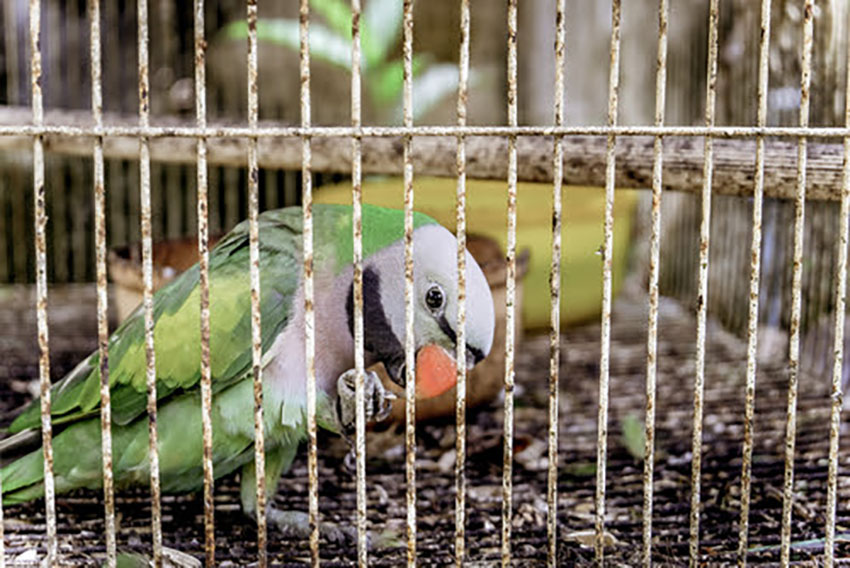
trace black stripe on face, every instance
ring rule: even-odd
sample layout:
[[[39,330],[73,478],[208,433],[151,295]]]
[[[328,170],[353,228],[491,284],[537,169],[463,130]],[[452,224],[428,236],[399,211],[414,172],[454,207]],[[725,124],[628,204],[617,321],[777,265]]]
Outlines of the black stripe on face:
[[[457,336],[455,330],[450,325],[444,313],[437,319],[440,328],[453,343],[457,346]],[[484,359],[484,353],[479,349],[466,343],[466,351],[473,356],[473,366]]]
[[[365,267],[363,274],[363,308],[364,348],[375,356],[379,361],[383,362],[394,382],[404,386],[404,374],[400,369],[404,362],[404,350],[399,340],[395,335],[386,316],[381,299],[380,284],[380,275],[371,267]],[[353,304],[353,282],[349,289],[346,304],[347,319],[350,332],[353,338],[354,323]]]

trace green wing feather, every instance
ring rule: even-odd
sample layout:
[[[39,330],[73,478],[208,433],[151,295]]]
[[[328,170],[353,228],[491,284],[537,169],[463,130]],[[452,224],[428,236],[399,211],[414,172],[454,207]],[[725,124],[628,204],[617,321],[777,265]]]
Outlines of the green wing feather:
[[[210,252],[210,278],[211,370],[214,393],[240,380],[251,368],[251,331],[249,242],[248,223],[243,221]],[[185,392],[198,387],[200,378],[200,324],[199,269],[197,264],[154,294],[154,302],[157,396],[161,400],[179,391]],[[260,216],[260,249],[262,338],[265,353],[285,326],[292,311],[291,303],[300,280],[301,211],[298,207],[267,212]],[[108,351],[113,422],[126,425],[146,411],[146,363],[144,339],[144,315],[140,306],[111,336]],[[100,394],[99,356],[96,351],[51,389],[53,424],[73,422],[99,412]],[[9,431],[13,433],[40,425],[39,403],[36,399],[11,425]]]
[[[251,326],[249,254],[249,224],[245,221],[236,226],[210,253],[210,344],[213,391],[217,392],[241,380],[251,368]],[[196,264],[154,295],[157,396],[160,401],[174,394],[198,388],[200,377],[200,323],[199,268]],[[265,212],[259,216],[262,336],[263,352],[267,351],[284,328],[292,311],[292,301],[301,278],[302,209],[295,207]],[[144,314],[140,306],[110,337],[108,354],[113,422],[127,425],[146,411],[146,363],[144,339]],[[53,424],[69,423],[97,414],[100,403],[99,355],[96,351],[51,389]],[[315,265],[340,269],[351,262],[353,241],[351,206],[318,204],[314,208]],[[403,236],[403,211],[363,205],[363,250],[365,258]],[[40,426],[40,406],[37,399],[19,415],[8,429],[13,433]],[[414,217],[414,226],[435,223],[431,217],[417,213]]]

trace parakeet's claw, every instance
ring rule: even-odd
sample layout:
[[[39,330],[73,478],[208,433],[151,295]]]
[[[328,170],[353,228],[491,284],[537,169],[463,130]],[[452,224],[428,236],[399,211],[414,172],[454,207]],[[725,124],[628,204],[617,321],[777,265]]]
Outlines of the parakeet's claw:
[[[395,394],[385,389],[380,379],[376,373],[371,371],[366,371],[364,375],[364,410],[366,421],[383,421],[389,416],[392,406],[391,401],[396,398]],[[357,373],[353,368],[339,376],[337,383],[337,416],[344,435],[349,436],[354,434],[356,426],[356,383]]]

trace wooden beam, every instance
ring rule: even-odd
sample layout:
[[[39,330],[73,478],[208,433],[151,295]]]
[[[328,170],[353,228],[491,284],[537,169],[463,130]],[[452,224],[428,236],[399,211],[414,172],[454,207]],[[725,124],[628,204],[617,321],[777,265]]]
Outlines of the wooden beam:
[[[728,195],[750,195],[753,190],[755,141],[750,139],[716,139],[714,147],[714,193]],[[699,137],[670,136],[664,140],[664,189],[696,193],[700,191],[703,165],[703,144]],[[572,185],[603,186],[605,173],[605,138],[601,136],[566,136],[564,142],[564,182]],[[808,144],[808,199],[840,200],[843,145],[814,140]],[[646,188],[651,186],[653,137],[648,136],[621,136],[617,141],[617,188]],[[793,199],[796,176],[796,143],[770,139],[766,144],[765,194],[770,197]],[[507,160],[507,140],[496,137],[469,136],[467,140],[467,177],[479,179],[506,180]],[[412,143],[414,167],[417,175],[455,177],[455,137],[415,136]],[[551,183],[553,138],[541,136],[521,136],[518,141],[519,167],[519,181]],[[363,143],[363,170],[365,174],[401,175],[402,170],[402,143],[400,138],[364,138]],[[314,172],[351,173],[350,142],[347,138],[315,137],[312,143]],[[259,161],[261,167],[297,170],[301,167],[301,143],[299,138],[260,138]],[[151,140],[151,158],[156,161],[174,163],[194,163],[196,151],[194,140],[189,138],[157,138]],[[247,158],[247,140],[231,138],[213,138],[208,141],[208,159],[211,164],[245,167]],[[78,137],[52,135],[45,137],[45,150],[64,155],[89,156],[92,152],[91,141]],[[132,137],[107,137],[104,142],[105,157],[131,160],[138,158],[138,140]],[[90,113],[75,111],[46,112],[45,124],[90,126]],[[30,109],[0,107],[0,125],[30,125]],[[31,138],[24,136],[0,136],[0,151],[31,149]],[[106,115],[105,125],[132,126],[138,124],[135,117]],[[157,122],[164,126],[191,126],[171,118]]]

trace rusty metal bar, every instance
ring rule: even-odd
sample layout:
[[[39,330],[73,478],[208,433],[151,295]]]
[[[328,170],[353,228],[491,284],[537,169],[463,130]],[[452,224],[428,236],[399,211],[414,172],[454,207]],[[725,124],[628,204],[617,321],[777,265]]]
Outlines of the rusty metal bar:
[[[308,451],[308,515],[310,527],[309,539],[311,560],[311,565],[315,568],[319,566],[319,528],[316,394],[315,333],[313,253],[313,211],[311,162],[312,158],[310,137],[306,135],[301,138],[302,199],[303,225],[303,261],[304,283],[305,335],[305,348]],[[301,0],[299,9],[301,126],[309,129],[311,121],[309,23],[309,0]]]
[[[652,529],[655,444],[656,384],[657,372],[657,349],[661,224],[661,204],[663,184],[663,136],[656,136],[653,148],[653,173],[648,296],[647,369],[646,382],[644,469],[643,490],[643,565],[648,568],[652,565]],[[669,5],[667,0],[660,0],[658,11],[658,32],[655,113],[655,126],[663,126],[665,118],[668,26]]]
[[[601,344],[597,434],[597,459],[595,501],[595,533],[594,544],[596,564],[602,567],[604,560],[604,536],[607,454],[609,375],[612,297],[613,237],[613,219],[615,172],[615,150],[616,138],[614,134],[609,134],[607,139],[606,154],[604,229],[604,239],[602,249],[603,294],[601,316]],[[618,105],[620,49],[620,21],[621,9],[620,0],[612,0],[612,27],[610,47],[607,125],[612,126],[617,123]]]
[[[258,139],[253,137],[249,139],[248,154],[248,170],[249,248],[250,264],[251,298],[252,364],[254,401],[254,437],[255,463],[258,564],[259,568],[264,568],[268,565],[267,540],[265,457],[262,359],[262,345],[260,299],[260,253],[258,219],[259,211],[259,188]],[[258,124],[259,107],[258,90],[258,53],[257,30],[258,6],[257,0],[246,0],[248,36],[247,65],[248,69],[248,112],[249,128],[257,129]]]
[[[741,485],[741,508],[739,528],[738,563],[742,568],[747,562],[749,515],[751,496],[751,477],[754,429],[758,326],[761,255],[764,182],[765,142],[763,137],[759,136],[756,140],[756,159],[753,201],[753,218],[749,297],[749,310],[747,332],[747,376]],[[761,11],[759,59],[759,73],[757,99],[757,124],[761,127],[766,126],[767,112],[767,93],[769,73],[768,61],[769,51],[771,0],[761,0]]]
[[[466,491],[466,419],[467,375],[465,346],[466,342],[466,140],[460,134],[457,138],[456,161],[457,184],[456,191],[456,220],[458,283],[457,346],[456,425],[455,500],[455,565],[460,568],[465,557]],[[460,0],[460,41],[458,73],[457,127],[465,127],[467,120],[470,32],[470,7],[469,0]]]
[[[563,164],[563,139],[555,136],[553,159],[552,247],[550,285],[550,357],[549,380],[549,413],[547,491],[547,563],[550,568],[557,566],[557,512],[558,496],[557,487],[558,465],[558,440],[560,337],[560,305],[562,206]],[[555,80],[553,104],[553,121],[556,126],[562,126],[564,122],[564,80],[566,17],[566,0],[558,0],[556,9],[555,74]]]
[[[104,173],[103,138],[97,136],[94,140],[94,171],[95,229],[97,288],[97,321],[101,408],[100,408],[103,487],[104,497],[107,565],[112,568],[116,567],[116,535],[111,424],[111,407],[108,354],[109,337],[107,308],[108,308],[107,290],[106,197]],[[101,65],[100,0],[89,0],[88,13],[90,24],[91,97],[92,115],[96,127],[102,127],[103,123]]]
[[[206,157],[207,150],[205,138],[197,138],[197,211],[200,282],[201,390],[203,446],[205,557],[207,566],[212,567],[215,563],[214,507],[213,497],[212,424],[211,413],[212,401],[210,351],[209,261],[208,190],[208,171]],[[205,65],[206,43],[204,36],[204,0],[194,0],[194,34],[196,121],[198,128],[206,128],[206,96]]]
[[[515,135],[509,135],[508,139],[507,206],[507,268],[506,301],[505,372],[503,476],[502,483],[502,534],[501,545],[502,567],[510,566],[511,557],[512,482],[514,409],[515,351],[516,246],[517,150],[517,139]],[[507,81],[508,125],[514,129],[517,125],[517,0],[508,0],[507,19],[508,34]]]
[[[412,136],[405,136],[403,140],[404,180],[404,205],[405,285],[404,291],[405,301],[405,433],[406,459],[407,541],[407,564],[411,567],[416,566],[416,536],[417,532],[416,511],[416,420],[415,361],[415,339],[414,322],[415,316],[414,275],[413,210],[414,206],[413,169],[411,146]],[[413,49],[413,0],[403,0],[403,118],[404,126],[413,127],[412,69]],[[463,345],[462,341],[458,341],[458,346]]]
[[[352,58],[351,98],[352,148],[353,259],[354,325],[354,352],[356,379],[356,431],[355,438],[357,513],[356,519],[358,567],[363,568],[367,565],[367,555],[366,474],[365,410],[364,406],[365,385],[363,311],[362,189],[361,82],[361,49],[360,26],[361,9],[360,0],[351,0],[352,26],[351,54]]]
[[[55,507],[55,486],[53,472],[53,460],[50,383],[49,337],[47,314],[48,291],[47,280],[46,226],[47,222],[43,138],[37,134],[33,139],[33,155],[35,223],[36,282],[37,286],[37,318],[39,357],[40,401],[42,440],[44,463],[44,486],[47,548],[45,561],[50,567],[57,564],[56,512]],[[29,5],[32,118],[34,125],[39,126],[43,124],[42,65],[40,37],[41,0],[30,0]]]
[[[153,548],[152,562],[155,568],[162,567],[162,524],[160,474],[158,448],[156,368],[154,336],[152,225],[151,194],[150,146],[148,137],[141,137],[139,141],[141,226],[143,282],[143,305],[144,313],[147,408],[149,441],[148,456],[150,468],[152,548]],[[138,0],[138,10],[139,126],[148,128],[150,121],[149,40],[148,17],[148,0]]]
[[[701,197],[701,211],[697,305],[697,326],[694,392],[694,408],[692,442],[692,455],[689,552],[690,566],[695,568],[699,561],[700,481],[701,476],[702,442],[706,341],[706,325],[707,313],[710,234],[711,194],[713,167],[713,141],[711,136],[706,136],[704,143],[704,158],[703,183]],[[715,123],[718,46],[719,0],[712,0],[710,4],[705,121],[705,125],[710,127]]]
[[[824,556],[824,566],[830,568],[834,565],[834,554],[838,492],[839,444],[841,413],[844,395],[842,382],[844,363],[844,342],[845,336],[848,245],[850,229],[850,137],[844,139],[844,151],[841,206],[840,207],[840,224],[837,239],[837,259],[835,269],[835,298],[834,302],[835,324],[833,335],[833,365],[831,399],[829,455]],[[845,90],[845,125],[850,125],[850,73],[846,73]],[[845,68],[850,69],[850,43],[848,43]]]
[[[713,146],[715,159],[713,189],[714,194],[752,196],[755,140],[715,139]],[[564,184],[604,187],[605,142],[600,135],[591,137],[564,135]],[[690,140],[677,136],[668,136],[664,144],[665,165],[664,189],[700,193],[702,187],[703,149]],[[618,138],[616,149],[616,189],[647,188],[652,186],[653,141],[651,136],[636,137],[633,132]],[[818,142],[808,144],[807,199],[840,201],[842,145]],[[456,178],[456,137],[478,126],[439,136],[414,136],[412,146],[414,167],[419,174]],[[778,140],[765,140],[765,196],[793,200],[796,184],[796,144]],[[468,178],[506,180],[506,139],[497,135],[479,136],[465,137],[467,163],[466,174]],[[552,141],[542,136],[520,133],[517,142],[519,180],[552,184]],[[363,139],[363,173],[396,175],[403,167],[400,137],[387,137],[382,135]],[[301,137],[311,131],[299,130],[278,138],[260,137],[259,162],[262,168],[301,169]],[[322,137],[312,140],[313,169],[324,172],[351,173],[350,141],[343,137]],[[160,136],[150,142],[151,160],[196,165],[196,143],[191,137],[165,138]],[[248,133],[243,138],[230,136],[208,139],[208,163],[244,167]],[[126,160],[138,160],[138,136],[151,131],[143,128],[130,136],[104,137],[104,157]],[[91,156],[91,144],[84,139],[61,135],[45,137],[45,143],[53,153],[78,156]],[[31,150],[31,126],[26,128],[30,136],[0,137],[0,150],[10,149]],[[24,125],[31,117],[21,115],[20,109],[11,111],[0,109],[0,123]],[[60,111],[47,116],[57,116],[89,119],[88,113]],[[649,126],[657,136],[665,130]],[[174,168],[167,168],[171,182]],[[756,135],[765,133],[763,129],[755,129]],[[725,136],[731,132],[720,127]],[[741,135],[736,129],[730,134]],[[556,128],[556,135],[564,129]]]
[[[0,137],[33,136],[90,137],[102,136],[109,138],[125,137],[230,139],[269,138],[300,138],[304,136],[315,138],[396,138],[405,136],[442,137],[464,137],[598,136],[635,137],[639,136],[700,137],[708,136],[721,139],[765,137],[769,138],[800,137],[823,139],[842,139],[850,135],[850,127],[750,126],[711,126],[573,125],[557,126],[547,125],[525,126],[363,126],[359,127],[343,126],[262,126],[254,130],[244,126],[207,125],[203,127],[178,125],[145,127],[119,124],[105,125],[102,130],[86,124],[31,124],[21,119],[18,108],[5,109],[0,105],[0,116],[4,123],[0,125]],[[77,115],[69,113],[73,120]]]
[[[784,568],[790,564],[791,522],[793,501],[795,441],[796,435],[796,415],[798,384],[802,297],[802,265],[804,230],[807,156],[807,138],[803,136],[798,139],[797,172],[797,182],[795,204],[792,288],[788,370],[789,374],[785,445],[785,465],[783,489],[783,506],[780,551],[780,563]],[[800,127],[808,127],[809,120],[814,0],[805,0],[804,8],[801,77],[801,92],[799,121]]]

